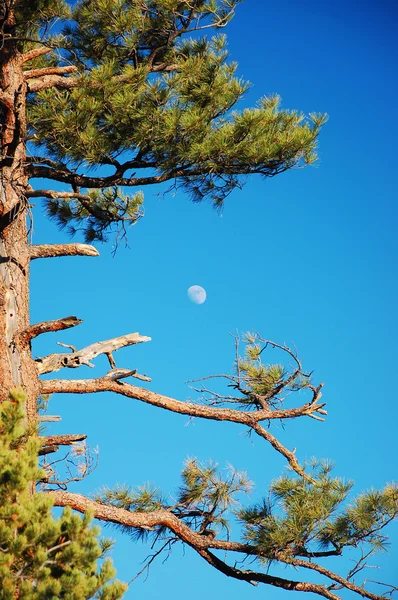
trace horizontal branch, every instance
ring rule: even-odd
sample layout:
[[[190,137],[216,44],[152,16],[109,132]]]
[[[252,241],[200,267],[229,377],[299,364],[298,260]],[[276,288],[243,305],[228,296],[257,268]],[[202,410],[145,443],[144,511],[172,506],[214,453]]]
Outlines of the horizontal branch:
[[[39,374],[43,374],[60,370],[62,368],[77,368],[83,365],[92,367],[94,366],[90,361],[101,354],[107,355],[112,367],[116,367],[111,353],[121,348],[152,340],[147,336],[142,336],[137,332],[99,342],[90,345],[80,350],[75,350],[73,347],[71,353],[59,354],[52,354],[46,357],[36,359]]]
[[[64,78],[61,73],[67,74],[78,70],[74,67],[73,70],[57,71],[51,72],[50,69],[47,73],[43,73],[42,76],[36,75],[37,79],[28,82],[29,88],[29,92],[36,92],[50,88],[67,89],[73,89],[80,86],[82,82],[82,76]],[[169,64],[164,62],[148,67],[148,73],[163,72],[175,72],[180,69],[179,65],[173,63]],[[117,84],[131,83],[132,78],[131,74],[114,75],[109,82],[114,85]],[[102,84],[94,79],[91,82],[86,79],[84,83],[92,88],[99,88]]]
[[[308,416],[319,408],[316,403],[309,403],[297,408],[276,410],[269,407],[256,411],[247,411],[212,407],[180,401],[131,384],[113,380],[109,375],[101,378],[88,380],[45,380],[41,382],[41,393],[45,394],[52,393],[78,393],[83,394],[110,391],[178,414],[218,421],[225,421],[245,425],[271,444],[276,450],[286,458],[293,470],[308,480],[311,480],[300,465],[294,453],[285,447],[268,431],[258,423],[265,420],[294,418],[301,416]]]
[[[71,243],[67,244],[52,244],[30,245],[30,256],[31,260],[41,258],[45,258],[67,256],[99,256],[99,252],[91,245],[79,243]]]
[[[80,82],[80,77],[64,77],[61,75],[45,75],[28,81],[28,92],[30,93],[37,92],[43,90],[52,88],[65,89],[71,89],[78,86]]]
[[[60,75],[65,74],[72,73],[77,71],[77,67],[72,65],[57,67],[49,67],[45,68],[28,70],[24,72],[24,79],[28,80],[32,78],[41,77],[47,75]]]
[[[62,419],[62,417],[58,415],[40,415],[39,414],[38,419],[40,422],[60,422]]]
[[[49,491],[48,493],[53,499],[55,506],[64,507],[68,506],[77,511],[83,513],[89,511],[99,520],[133,528],[150,529],[159,526],[167,527],[182,541],[192,548],[210,564],[228,576],[251,583],[258,582],[293,591],[312,592],[332,600],[340,599],[323,585],[290,580],[255,571],[238,569],[228,565],[210,552],[209,548],[253,554],[252,547],[248,545],[226,541],[215,540],[194,531],[167,509],[150,512],[134,512],[93,501],[80,494],[60,491]]]
[[[87,434],[67,434],[63,435],[43,436],[38,437],[42,446],[65,445],[71,445],[75,443],[83,441],[87,438]]]
[[[26,170],[29,177],[51,179],[79,187],[88,188],[103,188],[115,186],[125,186],[129,187],[150,185],[162,183],[174,178],[201,175],[203,171],[199,169],[177,168],[161,174],[147,177],[124,177],[122,172],[118,171],[114,174],[106,177],[92,177],[78,174],[62,166],[55,167],[51,167],[40,165],[28,164]],[[137,168],[146,168],[148,165],[144,163]],[[131,164],[128,168],[135,168]]]
[[[223,408],[216,408],[203,405],[180,401],[131,384],[114,381],[105,376],[100,378],[84,380],[41,380],[42,393],[80,393],[80,394],[111,391],[130,398],[180,414],[213,420],[236,422],[252,427],[257,423],[266,420],[295,418],[301,416],[307,416],[317,409],[317,405],[308,403],[300,407],[288,409],[278,409],[266,408],[256,411],[247,411]]]
[[[38,323],[31,326],[24,331],[20,336],[25,343],[26,343],[38,336],[45,333],[54,332],[74,327],[82,323],[83,321],[74,316],[69,316],[61,319]]]
[[[91,201],[90,197],[86,195],[82,194],[78,192],[69,192],[63,191],[61,192],[53,190],[37,189],[39,190],[31,189],[26,192],[26,197],[31,198],[40,198],[44,197],[44,198],[67,199],[83,199],[89,201]]]

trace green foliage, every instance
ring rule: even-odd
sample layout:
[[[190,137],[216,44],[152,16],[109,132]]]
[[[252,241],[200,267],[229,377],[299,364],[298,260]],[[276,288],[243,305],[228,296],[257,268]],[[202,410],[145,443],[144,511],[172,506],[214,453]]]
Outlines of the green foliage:
[[[127,486],[118,486],[114,489],[104,488],[97,493],[94,497],[98,502],[131,511],[146,512],[151,512],[162,509],[164,504],[164,500],[157,489],[152,489],[149,485],[139,487],[135,490]]]
[[[41,476],[38,466],[39,441],[36,436],[26,436],[24,405],[25,395],[21,390],[16,389],[11,392],[9,400],[0,403],[0,600],[52,600],[59,597],[68,600],[81,600],[91,598],[106,600],[116,600],[122,597],[127,586],[117,581],[111,582],[115,574],[111,561],[107,559],[98,566],[97,562],[109,547],[109,541],[98,542],[99,528],[90,527],[91,515],[86,515],[82,518],[67,508],[57,520],[52,516],[52,502],[50,497],[41,493],[33,493],[34,484]]]
[[[307,387],[310,381],[309,377],[302,374],[300,370],[301,368],[297,370],[295,375],[282,364],[263,364],[262,359],[262,354],[267,347],[273,344],[259,337],[258,334],[249,332],[244,337],[245,349],[243,358],[237,357],[236,362],[236,367],[237,387],[244,395],[242,402],[243,405],[247,404],[257,406],[262,406],[259,402],[259,398],[269,403],[274,404],[278,401],[278,394],[283,390],[288,391],[292,390],[296,391]],[[291,354],[290,350],[281,346],[281,350]]]
[[[39,63],[74,65],[76,85],[69,89],[45,88],[29,98],[29,127],[33,143],[59,165],[48,163],[47,177],[57,179],[62,171],[73,174],[79,169],[112,165],[129,179],[126,184],[139,186],[171,180],[184,189],[196,203],[208,198],[219,208],[228,194],[243,183],[245,176],[256,173],[271,177],[293,167],[311,164],[316,158],[316,142],[326,115],[311,114],[307,118],[301,113],[280,108],[280,97],[263,98],[255,108],[236,111],[236,107],[249,85],[236,76],[236,63],[228,61],[225,36],[199,37],[201,29],[223,27],[233,15],[238,0],[182,0],[153,0],[144,4],[131,0],[80,0],[74,4],[69,3],[71,13],[62,33],[51,40],[59,49],[59,54],[39,59]],[[51,201],[49,211],[56,214],[58,222],[71,224],[89,220],[86,238],[99,238],[117,219],[109,219],[109,207],[101,212],[93,204],[95,215],[80,208],[78,200],[67,210],[67,202]],[[102,207],[108,201],[100,196],[92,201]],[[106,182],[90,182],[89,187],[107,187]],[[123,213],[136,221],[135,211]],[[42,27],[39,12],[37,12],[38,28]]]
[[[139,192],[130,196],[125,196],[119,187],[96,190],[89,190],[85,199],[77,200],[69,200],[53,198],[46,200],[46,208],[48,216],[56,221],[61,229],[66,228],[72,236],[80,229],[83,229],[85,241],[89,243],[95,240],[105,242],[107,238],[105,232],[110,230],[113,224],[122,224],[122,231],[125,231],[124,222],[134,225],[143,215],[143,194]]]
[[[214,512],[215,508],[225,509],[235,502],[234,496],[238,493],[243,492],[248,493],[251,488],[251,483],[248,479],[246,473],[238,472],[231,468],[229,470],[229,476],[225,479],[218,473],[217,464],[209,463],[208,465],[198,462],[197,459],[188,459],[182,472],[182,476],[183,484],[180,488],[178,496],[178,502],[182,505],[189,507],[195,506],[200,508],[203,512],[210,511]]]
[[[15,14],[16,30],[17,35],[21,38],[20,45],[21,52],[26,49],[26,42],[23,37],[39,40],[44,32],[51,31],[52,26],[60,19],[65,19],[69,18],[71,14],[68,2],[64,0],[16,0],[13,4]]]
[[[268,562],[281,557],[285,560],[299,556],[315,556],[325,554],[341,554],[344,547],[366,545],[373,551],[379,550],[385,546],[387,538],[381,531],[398,513],[398,486],[388,484],[383,491],[371,491],[361,495],[346,507],[345,501],[353,484],[330,475],[332,466],[326,462],[319,462],[314,460],[311,465],[310,479],[288,475],[281,477],[271,485],[269,500],[264,500],[258,504],[240,510],[238,516],[244,527],[243,538],[256,547],[260,560]]]
[[[174,504],[170,505],[157,488],[152,488],[148,485],[140,487],[134,490],[125,486],[118,486],[114,489],[104,488],[94,498],[99,502],[131,511],[150,512],[161,510],[169,511],[182,520],[194,530],[206,535],[210,526],[215,527],[214,534],[221,528],[228,530],[229,526],[228,520],[224,516],[227,511],[238,505],[239,495],[248,493],[252,485],[245,473],[237,471],[229,467],[226,475],[218,471],[217,464],[212,463],[206,464],[200,462],[195,459],[187,459],[182,474],[182,484],[176,495]],[[150,535],[156,540],[170,539],[170,533],[162,526],[156,526],[149,530],[122,526],[116,526],[135,539],[146,540]]]
[[[398,488],[396,484],[387,484],[383,491],[373,490],[361,495],[341,514],[337,518],[326,523],[320,532],[319,539],[322,545],[356,546],[365,540],[377,550],[386,548],[387,537],[378,532],[397,516],[398,508]]]

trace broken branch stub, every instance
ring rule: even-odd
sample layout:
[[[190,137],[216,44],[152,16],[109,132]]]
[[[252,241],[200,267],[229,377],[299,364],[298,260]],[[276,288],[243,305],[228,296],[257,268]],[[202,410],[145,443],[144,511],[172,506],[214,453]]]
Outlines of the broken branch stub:
[[[49,446],[60,445],[72,445],[83,441],[87,438],[87,434],[60,434],[62,435],[42,436],[39,437],[40,442],[43,447]]]
[[[91,245],[79,243],[71,243],[67,244],[52,244],[30,245],[30,259],[32,260],[40,258],[46,258],[68,256],[99,256],[99,252]]]

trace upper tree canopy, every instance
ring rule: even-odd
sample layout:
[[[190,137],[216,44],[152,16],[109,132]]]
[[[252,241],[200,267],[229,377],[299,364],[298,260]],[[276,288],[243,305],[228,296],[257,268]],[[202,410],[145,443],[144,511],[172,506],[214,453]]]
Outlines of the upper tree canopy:
[[[17,7],[15,34],[20,39],[19,50],[25,53],[45,47],[49,53],[41,53],[27,63],[29,137],[36,156],[28,156],[28,173],[30,177],[47,178],[70,184],[73,197],[61,198],[47,193],[49,213],[62,225],[82,222],[88,239],[103,238],[104,231],[115,222],[135,221],[140,216],[141,192],[127,198],[118,187],[138,187],[168,181],[187,190],[194,202],[207,198],[219,207],[227,195],[242,182],[242,176],[257,172],[269,178],[292,167],[312,163],[316,158],[316,140],[325,116],[314,114],[307,117],[298,112],[279,109],[279,97],[262,98],[254,109],[233,110],[249,86],[235,75],[237,64],[228,61],[225,36],[218,33],[212,37],[205,35],[210,28],[222,29],[232,17],[239,0],[160,0],[143,2],[136,0],[83,0],[76,3],[51,0],[19,0]],[[107,176],[98,175],[95,169],[107,165]],[[82,194],[79,187],[90,190]]]

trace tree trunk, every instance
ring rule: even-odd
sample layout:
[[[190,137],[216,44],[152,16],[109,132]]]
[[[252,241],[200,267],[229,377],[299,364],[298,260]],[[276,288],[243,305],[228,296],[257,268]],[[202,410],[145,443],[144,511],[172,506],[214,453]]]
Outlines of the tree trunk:
[[[27,414],[30,421],[36,419],[36,401],[39,394],[39,384],[36,366],[31,356],[30,343],[22,334],[29,326],[29,279],[30,257],[27,228],[27,218],[28,204],[26,199],[27,179],[25,172],[26,142],[26,84],[23,76],[21,56],[14,45],[9,42],[2,48],[0,60],[0,100],[2,128],[1,133],[0,166],[0,402],[7,397],[10,389],[16,386],[21,386],[27,394]],[[2,29],[5,34],[13,32],[13,18],[11,14]]]

